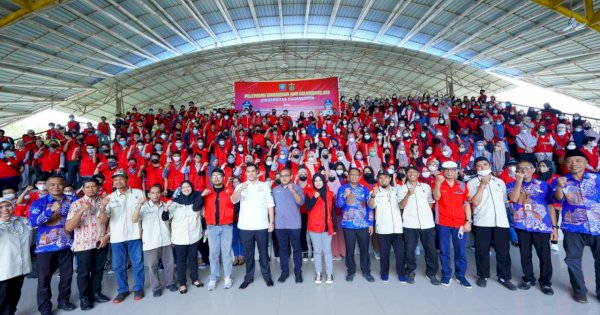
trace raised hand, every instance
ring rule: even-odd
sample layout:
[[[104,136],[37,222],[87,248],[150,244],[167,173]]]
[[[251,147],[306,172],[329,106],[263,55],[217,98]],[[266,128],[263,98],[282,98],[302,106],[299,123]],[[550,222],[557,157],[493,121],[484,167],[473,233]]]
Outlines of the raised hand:
[[[518,181],[522,181],[524,178],[524,173],[522,172],[517,172],[515,175],[515,179]]]
[[[349,198],[347,197],[351,196],[351,192],[350,188],[346,188],[344,191],[344,194],[343,194],[345,198]]]
[[[441,183],[446,179],[441,175],[437,175],[436,178],[436,183],[437,185],[441,185]]]
[[[107,196],[103,198],[102,201],[102,206],[105,207],[109,204],[110,200],[110,198],[111,197]]]
[[[410,187],[409,186],[407,195],[409,196],[413,195],[415,191],[414,188]]]
[[[314,196],[314,198],[319,198],[320,197],[320,193],[317,191],[315,191]]]
[[[562,188],[567,182],[567,178],[563,176],[562,176],[557,179],[558,187]]]
[[[202,197],[204,197],[211,193],[210,188],[209,190],[208,188],[204,190],[201,194]]]
[[[59,211],[61,208],[61,203],[57,201],[56,201],[52,204],[51,209],[54,213],[55,212]]]

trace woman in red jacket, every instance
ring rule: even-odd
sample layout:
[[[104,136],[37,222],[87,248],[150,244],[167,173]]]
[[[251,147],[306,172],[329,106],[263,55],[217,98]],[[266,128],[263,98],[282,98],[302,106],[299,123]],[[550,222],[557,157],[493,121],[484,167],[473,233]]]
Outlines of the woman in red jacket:
[[[327,189],[324,175],[319,174],[313,175],[313,191],[306,194],[305,201],[305,206],[308,212],[308,221],[307,228],[313,245],[315,270],[316,270],[315,284],[322,284],[321,274],[322,268],[322,254],[325,258],[326,272],[326,284],[333,284],[333,260],[331,248],[332,236],[335,232],[335,211],[333,211],[334,200],[333,193]]]

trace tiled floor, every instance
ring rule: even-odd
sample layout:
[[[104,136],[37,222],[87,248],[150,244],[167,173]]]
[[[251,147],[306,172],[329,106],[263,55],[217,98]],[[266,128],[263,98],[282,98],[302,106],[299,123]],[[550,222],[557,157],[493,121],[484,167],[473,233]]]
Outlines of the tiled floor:
[[[343,261],[334,262],[335,283],[331,285],[317,285],[313,284],[314,268],[310,261],[303,264],[305,282],[296,285],[292,276],[283,284],[276,283],[273,288],[266,287],[257,269],[255,282],[245,290],[238,290],[244,271],[244,266],[234,268],[234,289],[224,290],[220,281],[216,291],[208,292],[206,288],[197,288],[190,286],[188,294],[165,292],[161,298],[153,298],[146,282],[146,299],[136,302],[130,297],[120,305],[107,304],[97,304],[94,309],[83,314],[124,314],[131,315],[154,314],[261,314],[311,315],[324,314],[361,314],[365,315],[378,314],[508,314],[512,315],[555,314],[600,315],[600,304],[595,295],[593,262],[589,249],[585,253],[583,266],[589,291],[589,304],[579,304],[571,300],[567,269],[563,261],[564,251],[552,255],[554,270],[553,278],[555,295],[550,297],[542,294],[538,287],[525,291],[510,292],[491,278],[485,290],[475,285],[475,265],[472,250],[468,250],[469,270],[467,277],[473,284],[473,289],[464,289],[453,281],[449,287],[433,287],[424,277],[424,263],[422,255],[418,257],[419,268],[415,285],[401,284],[393,276],[387,284],[379,280],[379,262],[372,258],[372,269],[377,281],[369,284],[359,273],[351,284],[345,281],[345,269]],[[36,280],[26,279],[17,314],[36,314]],[[518,284],[521,275],[518,251],[514,247],[511,252],[513,260],[513,283]],[[112,297],[115,293],[115,275],[104,274],[104,293]],[[271,266],[274,280],[280,275],[277,261],[272,261]],[[78,305],[77,292],[74,278],[72,302]],[[209,271],[205,269],[200,272],[203,281],[207,283]],[[54,305],[58,280],[53,278]],[[492,275],[496,274],[494,257],[492,253]],[[82,314],[79,308],[71,313]],[[54,314],[67,314],[61,311]]]

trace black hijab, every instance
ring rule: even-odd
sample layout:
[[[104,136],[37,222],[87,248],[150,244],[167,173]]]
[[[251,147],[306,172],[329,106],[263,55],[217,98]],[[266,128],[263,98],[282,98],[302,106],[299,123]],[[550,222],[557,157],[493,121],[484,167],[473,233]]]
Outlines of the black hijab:
[[[313,176],[312,181],[314,189],[318,192],[320,196],[325,202],[327,204],[326,196],[327,188],[327,182],[325,178],[322,174],[318,173]],[[319,189],[316,188],[315,184],[315,180],[316,178],[320,178],[321,179],[323,183],[323,187]]]
[[[189,181],[185,179],[180,186],[180,192],[173,200],[173,202],[184,205],[193,205],[192,211],[198,211],[202,208],[203,204],[203,198],[200,192],[194,190],[193,184]],[[193,192],[189,195],[184,195],[181,189],[184,183],[190,184]]]
[[[547,166],[548,170],[547,172],[542,173],[538,171],[538,179],[542,181],[547,182],[554,174],[554,167],[552,161],[546,160],[545,160],[538,162],[544,164]]]

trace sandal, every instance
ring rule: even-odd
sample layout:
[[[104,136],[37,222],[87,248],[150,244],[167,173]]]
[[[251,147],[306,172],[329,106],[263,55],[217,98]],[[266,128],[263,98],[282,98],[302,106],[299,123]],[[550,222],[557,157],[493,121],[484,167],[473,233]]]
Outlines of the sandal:
[[[186,294],[187,292],[187,288],[184,284],[184,286],[180,286],[179,289],[179,293],[182,294]]]
[[[198,281],[193,282],[192,284],[195,286],[199,288],[204,286],[205,285],[201,282],[197,280]]]

